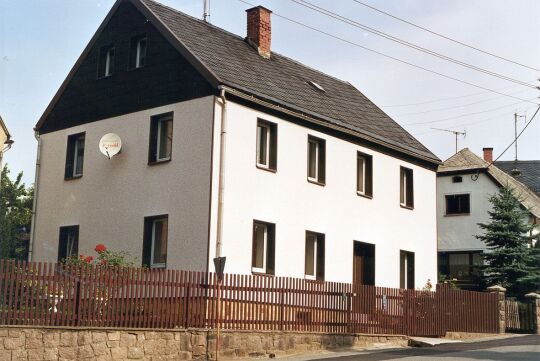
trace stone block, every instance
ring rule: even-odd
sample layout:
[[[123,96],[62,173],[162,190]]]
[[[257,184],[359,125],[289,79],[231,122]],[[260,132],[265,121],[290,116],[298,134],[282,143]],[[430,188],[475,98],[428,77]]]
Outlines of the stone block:
[[[8,330],[6,329],[0,329],[0,337],[7,337],[8,335]]]
[[[58,349],[56,348],[45,348],[44,353],[44,360],[47,361],[57,361],[58,359]]]
[[[76,359],[83,359],[90,358],[94,356],[94,352],[92,346],[89,344],[85,345],[83,345],[78,347],[77,356],[78,358]]]
[[[4,339],[4,348],[7,350],[15,350],[23,348],[25,344],[25,338],[23,337],[14,337],[8,336],[8,337]]]
[[[1,352],[0,353],[0,361],[11,361],[11,357],[12,353],[11,351],[3,351]]]
[[[120,332],[116,331],[111,331],[113,332],[107,332],[107,339],[111,341],[119,341],[120,339]]]
[[[127,358],[127,347],[116,347],[118,348],[114,348],[110,349],[113,360],[119,360]]]
[[[80,346],[86,345],[90,345],[92,342],[92,333],[89,331],[80,331],[82,332],[78,332],[77,343]]]
[[[136,334],[130,333],[121,333],[120,338],[120,346],[123,347],[131,347],[136,345],[137,341],[137,339]]]
[[[115,348],[119,347],[120,341],[109,341],[109,339],[106,343],[108,348]]]
[[[14,361],[27,361],[28,359],[28,355],[26,350],[22,350],[18,349],[20,350],[15,350],[11,351],[11,360]]]
[[[74,332],[62,332],[60,335],[60,346],[64,347],[68,347],[77,346],[77,334]]]
[[[93,343],[98,342],[103,342],[107,341],[107,333],[105,332],[92,332],[92,341]]]
[[[59,346],[60,344],[60,334],[61,333],[53,331],[55,332],[45,332],[43,336],[43,344],[45,348],[54,348]]]
[[[127,352],[127,358],[130,359],[143,359],[144,357],[144,352],[142,348],[138,347],[128,347]]]
[[[96,361],[113,361],[112,357],[110,356],[112,355],[99,355],[101,356],[96,356]]]
[[[24,334],[21,330],[17,329],[9,329],[8,332],[8,336],[12,337],[16,337],[16,338],[20,337],[24,337]]]
[[[68,347],[60,347],[58,348],[58,352],[59,358],[61,358],[67,360],[76,360],[77,358],[77,347],[75,346],[70,346]]]
[[[174,338],[174,334],[170,332],[160,332],[159,335],[160,338],[166,340],[173,340]]]
[[[27,350],[28,354],[28,360],[31,361],[43,361],[44,359],[44,349],[42,348],[35,348]]]
[[[144,335],[146,340],[154,340],[158,338],[158,333],[154,331],[148,331],[144,333]]]
[[[26,349],[33,349],[42,348],[44,347],[43,340],[43,334],[40,332],[34,332],[36,333],[27,334],[26,337],[26,346],[25,344]]]
[[[106,342],[94,342],[91,344],[92,350],[93,348],[93,353],[95,356],[110,355],[110,352]]]

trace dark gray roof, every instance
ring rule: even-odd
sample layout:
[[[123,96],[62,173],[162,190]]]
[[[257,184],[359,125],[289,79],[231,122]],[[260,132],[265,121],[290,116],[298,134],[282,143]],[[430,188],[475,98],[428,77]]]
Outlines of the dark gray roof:
[[[163,5],[150,0],[140,0],[207,69],[216,76],[220,83],[266,100],[270,100],[312,116],[323,121],[353,131],[360,137],[375,139],[376,141],[435,162],[440,162],[436,156],[374,104],[351,84],[320,72],[282,55],[272,52],[270,59],[263,58],[241,37]],[[308,84],[311,80],[321,85],[326,91],[321,91]]]
[[[540,160],[527,160],[523,161],[517,160],[519,161],[499,161],[495,162],[496,166],[519,181],[524,184],[534,192],[540,196]],[[518,174],[512,171],[516,168],[519,172]]]

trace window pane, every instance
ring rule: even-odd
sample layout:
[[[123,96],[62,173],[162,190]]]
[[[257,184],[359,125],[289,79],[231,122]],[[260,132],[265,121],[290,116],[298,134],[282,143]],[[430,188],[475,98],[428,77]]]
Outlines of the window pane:
[[[143,38],[138,41],[137,48],[137,62],[136,67],[141,67],[145,65],[146,51],[146,42],[147,44],[146,38]]]
[[[166,264],[167,246],[168,235],[167,228],[167,220],[156,220],[154,223],[154,234],[153,251],[153,255],[152,264]]]
[[[401,204],[405,204],[405,189],[406,175],[405,170],[401,169],[400,174],[400,202]]]
[[[313,235],[307,235],[306,241],[305,266],[305,274],[309,276],[315,276],[315,257],[316,241],[316,237]]]
[[[158,148],[159,146],[158,157],[160,159],[166,159],[170,158],[171,153],[172,139],[172,120],[160,120],[158,130],[159,134],[158,135],[159,141]]]
[[[75,152],[74,163],[75,161],[74,168],[74,175],[82,175],[83,173],[84,151],[84,137],[79,137],[75,142]]]
[[[254,248],[255,246],[254,254],[254,258],[252,264],[253,267],[263,269],[264,267],[265,246],[265,242],[266,234],[267,230],[265,225],[257,224],[255,227],[255,237]]]
[[[67,237],[66,254],[66,258],[70,258],[72,256],[76,256],[77,251],[75,245],[76,247],[76,236],[73,231],[68,231]]]
[[[317,178],[317,152],[318,144],[314,141],[309,140],[309,153],[308,155],[309,159],[308,172],[308,176],[311,178]]]
[[[257,142],[258,140],[258,163],[262,165],[268,165],[268,128],[264,126],[259,125],[257,129],[258,137]]]
[[[359,156],[358,158],[357,156],[357,191],[361,193],[364,193],[364,176],[365,178],[364,171],[364,166],[365,162],[364,158]]]

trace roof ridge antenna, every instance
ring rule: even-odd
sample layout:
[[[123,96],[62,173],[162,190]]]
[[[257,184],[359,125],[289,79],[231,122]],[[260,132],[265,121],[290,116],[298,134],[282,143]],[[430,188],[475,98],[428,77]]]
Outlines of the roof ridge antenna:
[[[516,111],[514,114],[514,118],[515,142],[514,144],[515,148],[515,153],[514,162],[517,162],[518,158],[518,151],[517,132],[517,123],[519,118],[524,118],[524,119],[526,123],[526,114],[524,115],[519,115]],[[517,165],[515,165],[515,169],[512,171],[517,171]]]
[[[209,22],[210,18],[210,0],[204,0],[203,21],[204,20],[205,22]]]
[[[464,138],[466,138],[466,130],[465,130],[462,132],[453,130],[438,128],[432,128],[430,129],[436,130],[443,131],[447,132],[452,133],[455,135],[455,154],[459,153],[458,152],[458,137],[459,135],[463,135]]]

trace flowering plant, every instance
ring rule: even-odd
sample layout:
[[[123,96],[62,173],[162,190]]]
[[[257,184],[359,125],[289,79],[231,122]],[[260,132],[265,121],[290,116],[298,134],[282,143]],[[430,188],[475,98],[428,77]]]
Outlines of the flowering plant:
[[[101,244],[97,244],[93,250],[97,253],[97,257],[91,256],[87,256],[82,254],[78,256],[74,256],[70,257],[65,260],[65,264],[69,265],[80,266],[86,264],[90,264],[102,266],[113,267],[128,267],[133,266],[133,260],[127,252],[121,251],[113,251],[108,249],[105,245]]]

